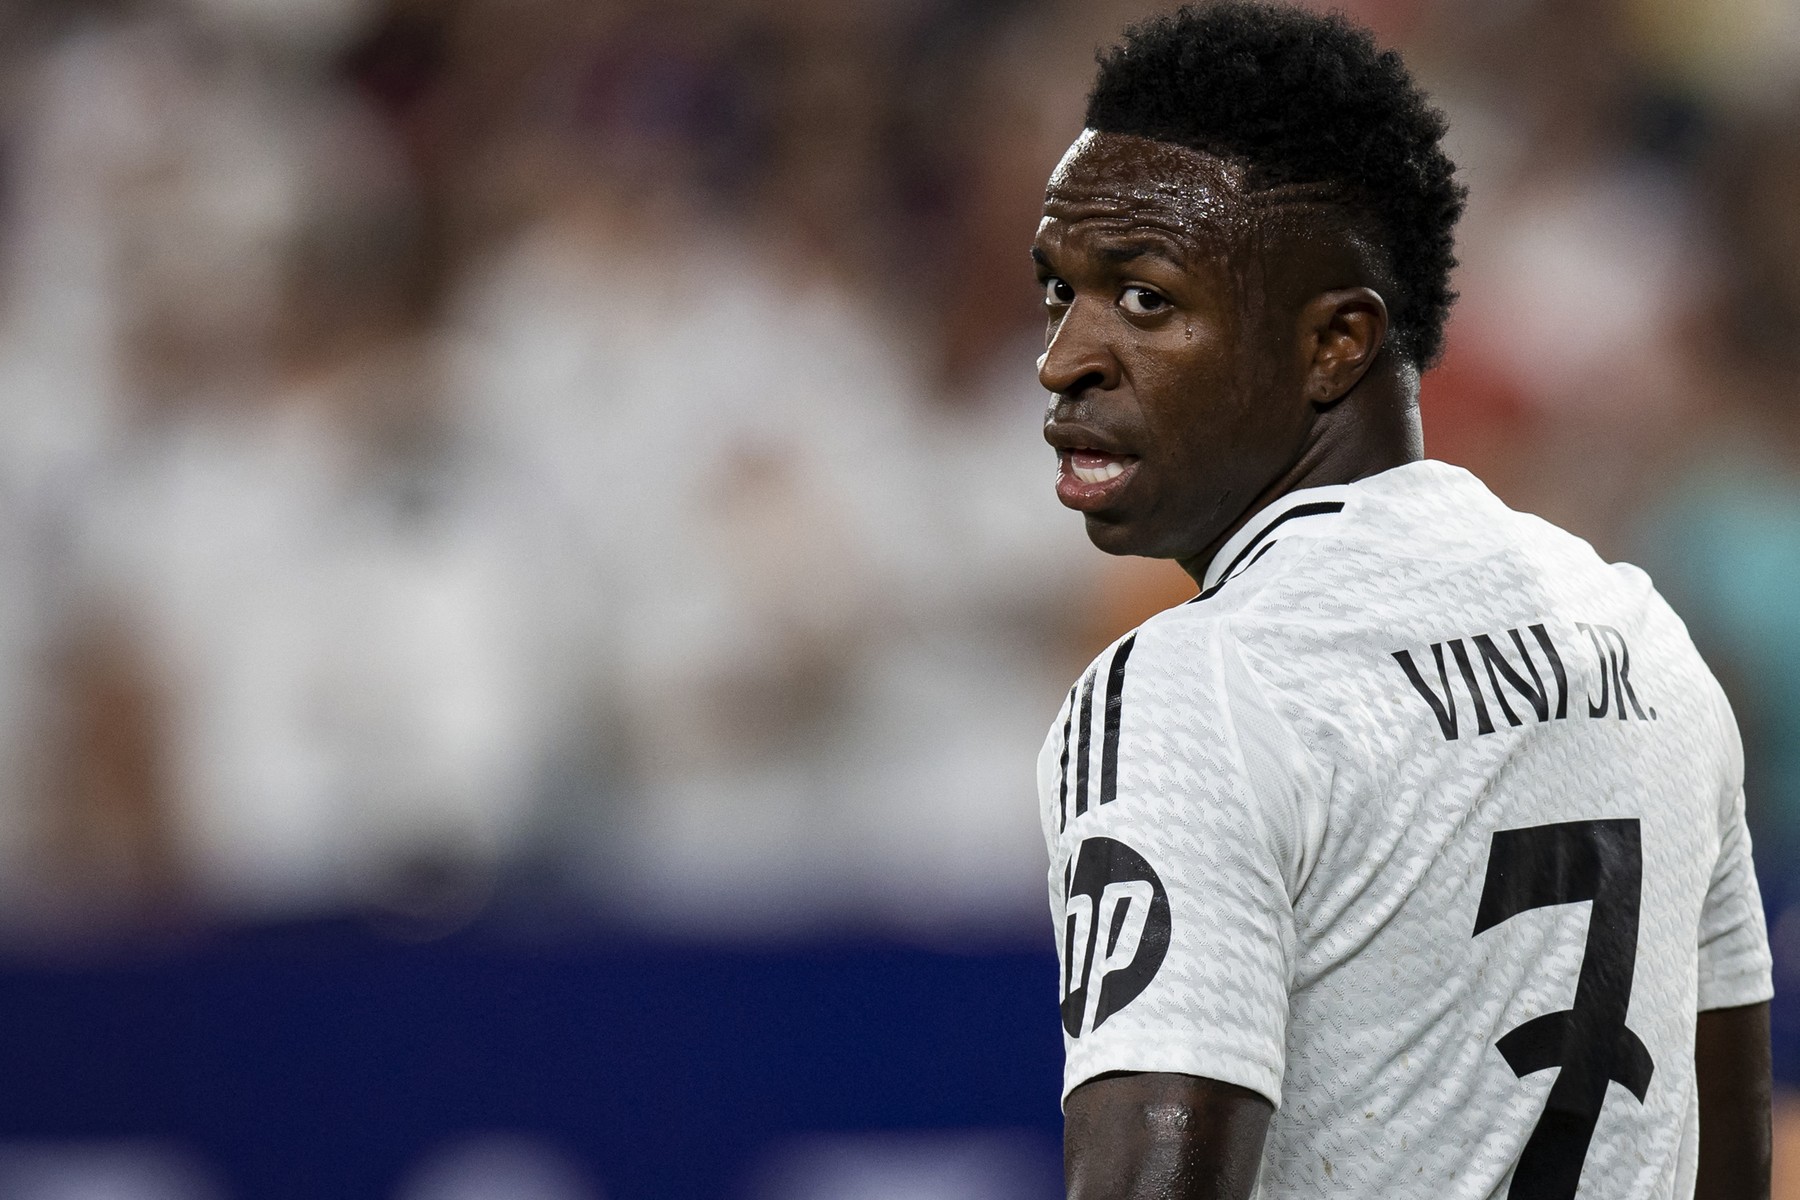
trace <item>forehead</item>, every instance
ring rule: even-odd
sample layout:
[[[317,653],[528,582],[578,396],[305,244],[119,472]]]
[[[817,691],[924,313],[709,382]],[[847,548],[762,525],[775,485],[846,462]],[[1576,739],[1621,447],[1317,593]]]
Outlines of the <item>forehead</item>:
[[[1086,130],[1075,140],[1051,174],[1045,193],[1043,233],[1055,238],[1077,233],[1103,234],[1107,232],[1160,234],[1191,250],[1213,250],[1247,221],[1240,168],[1224,160],[1197,150],[1136,136]]]

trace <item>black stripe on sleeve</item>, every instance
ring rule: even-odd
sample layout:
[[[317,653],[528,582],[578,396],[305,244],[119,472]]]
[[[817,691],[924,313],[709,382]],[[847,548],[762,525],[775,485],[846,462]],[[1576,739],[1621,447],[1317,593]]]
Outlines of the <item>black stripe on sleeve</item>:
[[[1126,666],[1135,642],[1135,633],[1123,640],[1113,654],[1108,673],[1102,752],[1099,804],[1108,804],[1116,798],[1118,746],[1122,713],[1122,695]]]
[[[1088,784],[1093,690],[1095,682],[1095,672],[1091,670],[1082,682],[1082,697],[1077,746],[1075,815],[1079,816],[1086,811],[1088,804]]]
[[[1060,787],[1059,800],[1060,820],[1059,829],[1066,829],[1068,814],[1068,770],[1070,755],[1070,740],[1075,711],[1077,691],[1079,684],[1071,688],[1067,702],[1067,712],[1062,732],[1062,747],[1060,767]]]

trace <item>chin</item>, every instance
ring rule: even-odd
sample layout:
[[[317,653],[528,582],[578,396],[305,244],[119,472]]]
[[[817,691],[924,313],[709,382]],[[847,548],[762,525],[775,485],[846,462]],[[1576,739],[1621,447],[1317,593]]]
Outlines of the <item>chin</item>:
[[[1110,521],[1105,514],[1086,514],[1085,528],[1090,541],[1100,550],[1111,555],[1164,559],[1183,564],[1198,552],[1191,537],[1171,536],[1167,529],[1153,527],[1145,520],[1131,521],[1114,516]]]
[[[1152,539],[1146,537],[1143,530],[1129,522],[1110,520],[1099,514],[1088,514],[1085,519],[1085,528],[1090,541],[1099,549],[1109,554],[1123,556],[1168,557],[1159,552]]]

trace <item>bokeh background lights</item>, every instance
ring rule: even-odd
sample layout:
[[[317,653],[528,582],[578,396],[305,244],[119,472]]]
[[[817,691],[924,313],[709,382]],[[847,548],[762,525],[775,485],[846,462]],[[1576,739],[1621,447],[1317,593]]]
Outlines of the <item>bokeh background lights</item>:
[[[1067,682],[1114,635],[1193,590],[1171,565],[1101,557],[1053,498],[1034,369],[1043,321],[1026,253],[1047,171],[1077,130],[1094,49],[1150,7],[1135,0],[11,0],[0,12],[0,829],[0,1195],[11,1200],[633,1200],[1038,1200],[1058,1194],[1055,986],[1031,762]],[[1447,360],[1425,383],[1427,450],[1654,575],[1730,690],[1746,737],[1752,824],[1777,960],[1776,1076],[1800,1087],[1800,6],[1792,0],[1364,0],[1344,7],[1398,47],[1452,118],[1451,150],[1472,190]],[[1778,1112],[1777,1196],[1800,1197],[1800,1102]]]

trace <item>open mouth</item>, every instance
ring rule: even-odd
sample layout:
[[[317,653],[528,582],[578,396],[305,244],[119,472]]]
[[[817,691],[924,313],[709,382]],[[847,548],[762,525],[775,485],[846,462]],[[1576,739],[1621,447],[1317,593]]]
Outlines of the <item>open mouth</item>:
[[[1068,456],[1070,472],[1083,483],[1100,483],[1124,474],[1126,460],[1124,456],[1109,455],[1091,451],[1073,451]]]
[[[1117,454],[1082,448],[1072,448],[1060,452],[1057,491],[1059,499],[1066,506],[1088,512],[1104,507],[1124,488],[1135,473],[1140,460],[1134,455]]]

